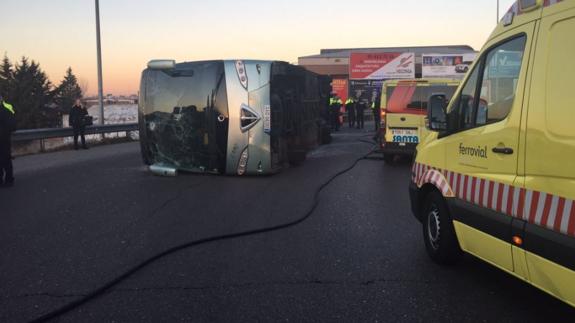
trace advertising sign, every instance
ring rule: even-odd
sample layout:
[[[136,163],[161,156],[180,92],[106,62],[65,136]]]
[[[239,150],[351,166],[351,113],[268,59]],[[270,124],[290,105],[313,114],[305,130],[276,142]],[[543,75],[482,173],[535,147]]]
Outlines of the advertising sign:
[[[384,80],[350,80],[350,95],[357,99],[362,100],[366,102],[371,102],[376,100],[380,95],[380,94]]]
[[[422,78],[463,78],[471,66],[476,56],[475,52],[468,54],[422,54]]]
[[[348,95],[348,83],[347,79],[342,79],[334,78],[332,81],[332,93],[336,93],[342,101],[343,102],[347,101]]]
[[[415,53],[390,53],[382,52],[380,53],[351,53],[350,58],[350,79],[359,80],[371,80],[394,79],[398,79],[415,78]]]

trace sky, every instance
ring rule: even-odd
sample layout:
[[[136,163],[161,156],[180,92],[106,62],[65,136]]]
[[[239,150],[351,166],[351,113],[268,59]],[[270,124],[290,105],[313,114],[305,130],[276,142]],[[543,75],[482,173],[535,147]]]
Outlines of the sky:
[[[179,62],[212,59],[233,59],[240,58],[281,60],[296,63],[298,57],[316,54],[323,48],[344,48],[445,45],[469,45],[478,51],[496,25],[497,0],[348,0],[246,0],[242,1],[224,0],[100,0],[104,92],[119,95],[137,94],[140,74],[150,59],[174,59]],[[24,56],[37,61],[55,85],[61,81],[67,68],[71,67],[89,94],[97,93],[95,0],[0,0],[0,55],[6,54],[14,63]],[[500,17],[511,7],[513,0],[500,0]]]

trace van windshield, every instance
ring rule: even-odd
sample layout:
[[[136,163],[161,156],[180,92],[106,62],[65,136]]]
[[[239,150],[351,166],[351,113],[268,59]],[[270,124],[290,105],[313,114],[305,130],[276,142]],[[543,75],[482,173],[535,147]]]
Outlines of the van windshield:
[[[423,85],[413,83],[415,84],[400,84],[392,86],[388,86],[386,92],[387,103],[386,106],[386,111],[390,113],[426,114],[429,97],[435,94],[445,94],[449,100],[453,95],[457,87],[456,85],[444,84]]]

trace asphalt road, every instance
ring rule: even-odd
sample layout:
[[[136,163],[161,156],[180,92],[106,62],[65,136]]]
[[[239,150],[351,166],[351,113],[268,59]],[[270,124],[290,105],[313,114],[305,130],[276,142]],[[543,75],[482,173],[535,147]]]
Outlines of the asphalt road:
[[[184,250],[155,262],[103,295],[59,318],[60,322],[214,322],[292,321],[301,322],[392,322],[403,321],[450,322],[498,322],[573,321],[575,310],[530,286],[470,256],[466,256],[457,266],[445,268],[432,264],[424,250],[420,225],[410,214],[407,188],[411,168],[406,162],[389,167],[380,160],[365,160],[330,184],[320,196],[320,204],[310,218],[302,223],[281,231],[208,244]],[[153,176],[141,165],[138,143],[97,147],[84,151],[68,151],[17,158],[15,162],[17,185],[12,189],[0,190],[0,322],[25,322],[80,297],[139,262],[170,247],[192,240],[290,222],[302,216],[311,205],[314,191],[331,176],[370,150],[369,133],[345,130],[334,136],[334,142],[311,153],[304,164],[271,177],[251,178],[204,176],[185,174],[172,178]]]

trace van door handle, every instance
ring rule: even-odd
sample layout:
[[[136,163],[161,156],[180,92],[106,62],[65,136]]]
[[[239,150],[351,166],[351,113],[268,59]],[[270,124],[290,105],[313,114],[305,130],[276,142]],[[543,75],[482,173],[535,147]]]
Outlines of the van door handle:
[[[510,155],[514,152],[512,148],[504,147],[494,147],[492,150],[493,153],[503,154]]]

